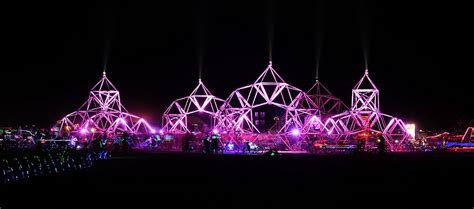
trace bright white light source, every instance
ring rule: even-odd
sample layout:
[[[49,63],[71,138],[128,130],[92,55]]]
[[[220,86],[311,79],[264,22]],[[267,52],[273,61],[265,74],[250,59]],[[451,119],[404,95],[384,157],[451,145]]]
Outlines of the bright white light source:
[[[81,134],[86,134],[87,133],[87,129],[81,129],[80,133],[81,131]]]
[[[299,136],[300,134],[300,133],[299,129],[296,129],[296,128],[292,130],[291,133],[293,136]]]
[[[408,133],[411,137],[411,139],[415,139],[416,128],[415,124],[406,124],[406,126]]]

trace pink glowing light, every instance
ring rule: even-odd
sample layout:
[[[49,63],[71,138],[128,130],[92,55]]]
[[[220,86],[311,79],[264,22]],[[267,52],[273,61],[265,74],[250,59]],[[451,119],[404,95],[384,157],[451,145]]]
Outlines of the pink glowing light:
[[[120,120],[122,124],[122,125],[127,126],[127,122],[122,118],[120,118]]]
[[[188,128],[188,117],[192,115],[195,116],[201,117],[205,114],[209,115],[213,119],[209,125],[214,128],[215,122],[219,117],[218,111],[221,106],[224,102],[223,100],[212,95],[212,94],[203,83],[200,78],[197,87],[192,91],[190,95],[182,98],[177,99],[174,101],[172,103],[163,114],[162,119],[163,128],[166,133],[179,134],[186,133],[190,133],[190,130]]]
[[[162,128],[161,130],[159,130],[160,135],[161,134],[164,134],[164,132]]]
[[[241,87],[233,91],[225,101],[224,105],[220,109],[220,120],[217,127],[222,130],[226,130],[230,133],[259,133],[266,132],[266,130],[260,130],[261,126],[257,124],[260,120],[253,117],[258,111],[257,107],[268,106],[272,108],[280,109],[284,115],[278,116],[278,121],[282,124],[273,126],[271,132],[280,134],[291,133],[291,128],[297,128],[304,131],[304,119],[313,114],[313,112],[317,112],[317,107],[305,92],[300,89],[285,82],[281,76],[275,70],[270,62],[266,69],[260,75],[253,84]]]
[[[71,127],[80,127],[86,129],[85,134],[93,126],[96,132],[100,132],[104,133],[113,134],[118,130],[124,131],[135,134],[145,133],[149,133],[150,128],[144,130],[141,124],[143,123],[147,124],[145,120],[140,120],[141,118],[135,115],[129,113],[121,103],[120,93],[107,77],[105,71],[100,81],[90,90],[89,95],[90,95],[86,102],[77,110],[65,116],[61,121],[59,132],[71,132],[75,133]],[[77,129],[79,134],[84,132],[82,129]]]
[[[213,129],[212,133],[213,131],[213,134],[218,134],[220,132],[216,129]]]
[[[299,136],[300,134],[300,130],[295,128],[295,129],[292,130],[291,133],[293,136]]]
[[[379,99],[379,91],[369,76],[368,70],[367,69],[362,78],[352,90],[352,101],[350,109],[340,114],[331,117],[335,122],[332,128],[335,129],[335,134],[343,140],[345,139],[349,139],[354,135],[360,133],[365,133],[369,132],[378,135],[382,135],[387,141],[388,149],[392,151],[403,149],[405,140],[410,137],[410,133],[403,121],[395,117],[380,112]]]
[[[84,135],[85,134],[87,133],[87,129],[83,128],[84,129],[81,129],[80,133]]]

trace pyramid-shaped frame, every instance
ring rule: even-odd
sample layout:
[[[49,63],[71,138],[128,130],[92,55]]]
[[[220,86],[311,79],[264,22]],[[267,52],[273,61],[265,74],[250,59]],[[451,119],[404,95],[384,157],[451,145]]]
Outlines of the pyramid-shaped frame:
[[[60,134],[80,134],[84,135],[93,134],[115,134],[119,132],[126,132],[132,134],[152,134],[156,132],[145,120],[135,115],[129,113],[126,108],[122,105],[119,91],[116,88],[107,77],[104,70],[101,80],[93,87],[89,93],[89,97],[85,103],[78,110],[67,115],[61,119],[58,125]]]
[[[184,97],[176,100],[170,105],[164,113],[162,119],[163,131],[167,133],[178,134],[190,133],[188,126],[188,116],[197,114],[199,113],[207,115],[211,117],[212,126],[219,120],[218,113],[220,108],[224,102],[224,100],[214,96],[204,84],[200,78],[198,84],[194,89],[189,96]]]

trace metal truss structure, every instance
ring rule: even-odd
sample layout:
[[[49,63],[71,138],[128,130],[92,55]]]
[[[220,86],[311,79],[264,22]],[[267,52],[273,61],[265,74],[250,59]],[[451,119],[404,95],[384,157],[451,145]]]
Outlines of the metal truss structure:
[[[317,79],[315,83],[307,92],[308,96],[312,99],[315,104],[319,109],[323,115],[330,116],[334,115],[339,114],[349,109],[340,99],[336,97],[318,80]]]
[[[341,144],[352,143],[356,140],[363,139],[367,142],[367,146],[374,145],[379,136],[383,136],[390,151],[400,151],[404,149],[405,141],[410,138],[407,128],[402,120],[380,112],[379,103],[379,91],[370,78],[367,70],[361,79],[352,90],[352,103],[349,109],[341,100],[333,96],[329,90],[323,85],[319,81],[306,93],[286,83],[272,67],[271,63],[253,84],[239,88],[231,93],[219,112],[217,127],[226,131],[229,138],[236,143],[244,140],[259,143],[267,141],[273,142],[280,141],[290,150],[299,150],[304,138],[314,137],[330,139],[335,143]],[[285,112],[279,122],[283,125],[274,131],[263,132],[257,128],[254,122],[255,109],[264,106],[273,106],[281,109]]]
[[[91,90],[87,100],[78,110],[67,115],[58,121],[59,131],[61,134],[68,133],[77,134],[79,133],[83,135],[97,133],[104,134],[115,134],[121,132],[126,132],[130,134],[153,134],[157,131],[150,126],[146,120],[128,112],[121,102],[120,93],[110,81],[107,77],[104,70],[102,78]]]
[[[305,92],[285,82],[281,77],[274,69],[271,62],[268,66],[253,84],[241,87],[232,92],[226,100],[219,113],[220,117],[217,124],[218,129],[226,130],[229,134],[239,133],[237,134],[264,133],[259,129],[255,123],[254,116],[256,109],[265,106],[270,106],[278,108],[285,114],[282,118],[275,118],[276,121],[281,121],[281,126],[269,131],[275,134],[285,134],[289,133],[294,129],[300,129],[304,127],[305,119],[311,115],[319,115],[320,113],[317,106]]]
[[[194,89],[190,95],[173,101],[171,105],[167,108],[162,117],[163,132],[173,134],[179,134],[190,133],[188,126],[188,117],[191,115],[196,115],[202,117],[204,115],[208,116],[212,124],[210,124],[213,128],[215,120],[218,120],[218,114],[219,108],[225,102],[223,100],[212,95],[212,94],[199,78],[199,85]]]
[[[383,136],[387,144],[389,150],[394,151],[400,151],[404,148],[406,140],[410,138],[407,128],[402,120],[380,112],[379,103],[379,91],[372,81],[369,76],[368,70],[366,70],[364,75],[352,90],[352,102],[351,109],[343,113],[334,116],[327,120],[330,121],[326,127],[328,134],[336,137],[337,139],[348,140],[360,138],[370,141],[371,140],[377,140],[377,136]]]
[[[332,134],[333,130],[335,126],[335,121],[331,117],[335,115],[341,114],[349,109],[340,99],[336,97],[317,79],[314,85],[309,89],[307,93],[319,110],[321,114],[319,115],[313,115],[305,120],[305,122],[301,132],[304,136],[310,136],[319,135]]]

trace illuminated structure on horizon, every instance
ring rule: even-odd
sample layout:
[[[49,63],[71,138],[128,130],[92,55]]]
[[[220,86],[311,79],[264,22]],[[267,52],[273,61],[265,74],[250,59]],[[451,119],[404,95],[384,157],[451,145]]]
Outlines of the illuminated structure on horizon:
[[[192,91],[190,95],[182,98],[177,99],[167,108],[162,117],[162,124],[164,133],[176,134],[181,134],[190,133],[191,131],[188,126],[189,118],[191,116],[201,117],[201,119],[207,119],[211,124],[207,124],[213,127],[216,119],[218,119],[218,115],[219,107],[223,104],[224,100],[223,100],[212,95],[212,94],[204,84],[199,78],[197,87]]]
[[[281,109],[284,113],[283,120],[280,127],[271,128],[270,132],[278,134],[286,134],[295,128],[300,129],[304,127],[305,118],[311,115],[320,115],[319,109],[307,94],[303,91],[285,82],[279,74],[275,71],[271,62],[254,83],[237,89],[231,93],[221,108],[220,115],[222,119],[219,121],[218,128],[225,130],[229,133],[264,133],[257,126],[254,119],[255,113],[257,113],[256,109],[265,106],[270,106]]]
[[[335,121],[335,125],[329,128],[330,132],[329,135],[333,135],[339,140],[346,141],[356,139],[363,139],[369,142],[378,140],[378,136],[382,136],[386,142],[387,148],[391,151],[402,151],[407,143],[405,143],[411,136],[405,124],[401,119],[385,114],[380,111],[380,104],[379,91],[371,79],[370,79],[368,70],[366,70],[363,76],[352,90],[352,102],[350,110],[330,118],[330,120]]]
[[[281,76],[275,70],[270,62],[268,66],[252,84],[235,89],[225,101],[213,95],[200,79],[196,88],[188,96],[174,100],[163,114],[161,134],[182,134],[191,133],[190,126],[190,117],[196,117],[209,126],[207,131],[220,133],[225,140],[229,140],[236,144],[241,144],[245,142],[283,144],[287,150],[302,150],[302,144],[310,139],[323,139],[335,144],[352,144],[356,141],[363,140],[367,143],[374,144],[383,137],[390,151],[399,151],[404,150],[407,140],[413,137],[410,128],[400,119],[380,112],[380,104],[379,91],[371,79],[367,70],[352,90],[351,106],[347,107],[341,100],[336,97],[318,80],[307,93],[285,82]],[[67,115],[58,122],[59,132],[63,134],[79,134],[84,135],[98,133],[116,134],[126,132],[132,134],[155,134],[156,132],[144,119],[129,113],[121,103],[120,93],[110,81],[104,71],[102,78],[90,91],[88,100],[76,111]],[[270,108],[273,112],[274,125],[263,127],[261,119]]]
[[[368,143],[374,143],[383,137],[390,151],[399,151],[404,149],[405,143],[411,136],[407,127],[401,119],[382,113],[379,106],[379,91],[369,76],[368,69],[352,90],[352,96],[351,107],[347,107],[341,100],[336,97],[318,80],[307,93],[287,83],[283,79],[275,70],[271,61],[267,67],[254,83],[234,90],[225,101],[212,95],[200,79],[198,85],[190,95],[176,100],[170,105],[163,115],[163,129],[165,133],[176,134],[190,133],[188,121],[188,116],[195,114],[207,115],[211,122],[209,130],[219,131],[225,139],[241,145],[244,141],[256,143],[282,143],[289,150],[300,150],[303,141],[309,139],[326,139],[336,144],[353,144],[358,140],[364,140]],[[257,119],[265,114],[266,108],[277,109],[281,114],[274,117],[274,125],[267,129],[258,126],[263,123]]]
[[[97,133],[100,134],[115,134],[119,132],[126,132],[130,134],[153,134],[157,131],[150,126],[146,120],[128,112],[126,108],[122,105],[119,91],[114,86],[107,77],[104,70],[102,78],[90,91],[88,100],[77,110],[71,113],[62,118],[58,123],[59,133],[62,134],[78,134],[85,135]]]

